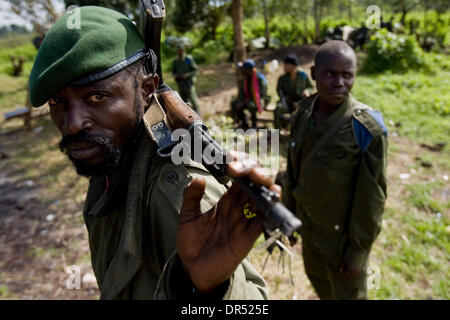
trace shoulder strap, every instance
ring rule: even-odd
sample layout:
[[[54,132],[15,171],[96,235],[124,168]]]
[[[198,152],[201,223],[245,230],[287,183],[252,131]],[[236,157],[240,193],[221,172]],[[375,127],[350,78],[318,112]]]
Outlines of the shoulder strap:
[[[365,109],[362,104],[358,104],[349,108],[339,120],[335,122],[331,128],[323,135],[306,156],[301,168],[301,172],[304,172],[304,170],[310,163],[320,149],[325,145],[332,135],[334,135],[352,116],[355,109]]]

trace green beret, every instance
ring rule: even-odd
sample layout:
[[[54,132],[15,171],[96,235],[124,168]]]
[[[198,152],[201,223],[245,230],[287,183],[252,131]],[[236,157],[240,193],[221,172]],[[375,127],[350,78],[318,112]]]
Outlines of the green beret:
[[[90,81],[97,81],[118,72],[146,55],[144,42],[137,28],[129,18],[115,11],[97,6],[85,6],[70,11],[58,20],[47,33],[37,54],[29,80],[30,101],[33,106],[37,107],[44,104],[54,92],[71,83],[80,83],[80,78],[88,76]],[[80,24],[76,24],[78,16]]]

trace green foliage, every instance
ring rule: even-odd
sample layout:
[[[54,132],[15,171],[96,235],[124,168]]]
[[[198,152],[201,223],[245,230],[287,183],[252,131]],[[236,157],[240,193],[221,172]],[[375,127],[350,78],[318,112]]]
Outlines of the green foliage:
[[[391,33],[384,29],[381,29],[371,36],[369,44],[367,46],[367,56],[362,67],[362,72],[367,73],[380,73],[386,71],[390,71],[398,73],[405,72],[411,70],[427,69],[427,65],[425,60],[424,55],[415,38],[409,36],[399,35]]]
[[[172,17],[172,22],[175,28],[179,32],[187,32],[195,26],[199,26],[199,22],[202,22],[202,27],[210,32],[213,39],[215,38],[217,28],[224,18],[228,5],[228,1],[220,0],[211,1],[209,0],[175,0],[175,8]]]
[[[72,5],[83,6],[91,5],[100,6],[108,8],[113,9],[124,14],[135,18],[139,16],[138,8],[139,8],[138,0],[113,0],[115,1],[107,0],[64,0],[66,8]]]
[[[312,40],[314,32],[314,27],[312,20],[308,20],[306,32],[305,30],[303,22],[294,17],[281,15],[276,15],[271,20],[269,24],[272,38],[277,38],[280,42],[281,46],[285,47],[302,44],[306,40]],[[260,37],[265,36],[265,27],[263,18],[259,16],[249,19],[244,20],[243,26],[244,30],[244,34],[246,41]]]
[[[434,199],[430,192],[437,183],[424,183],[422,184],[411,185],[407,186],[408,191],[409,189],[410,194],[407,200],[409,203],[420,209],[425,209],[426,211],[430,211],[434,213],[441,212],[444,210],[437,201],[438,200]]]
[[[331,18],[326,18],[328,19],[323,19],[321,22],[320,30],[322,39],[325,38],[329,28],[331,28],[333,29],[339,26],[343,26],[348,25],[352,26],[352,22],[351,24],[348,19],[342,19],[344,18],[339,19]]]
[[[4,285],[0,285],[0,298],[1,298],[5,299],[9,297],[9,291],[8,286],[3,284]]]
[[[415,35],[421,42],[428,36],[433,38],[438,43],[434,50],[438,50],[450,46],[450,12],[440,13],[429,10],[425,16],[423,12],[416,11],[409,13],[405,20],[404,31]]]
[[[22,57],[25,59],[24,66],[24,73],[26,74],[30,72],[34,59],[37,53],[37,51],[31,42],[30,44],[26,44],[18,47],[12,48],[0,48],[0,74],[11,74],[12,70],[13,70],[10,56],[13,56],[17,58]]]
[[[202,47],[198,47],[192,50],[192,54],[198,63],[212,63],[216,61],[221,58],[224,58],[225,53],[226,49],[224,45],[221,41],[216,41],[210,40],[203,43]]]
[[[397,131],[401,136],[405,136],[414,141],[434,143],[448,140],[450,133],[450,92],[448,88],[450,74],[449,70],[441,70],[435,74],[415,72],[411,71],[403,75],[387,73],[379,75],[361,75],[357,77],[352,93],[357,99],[382,112],[384,116],[386,124],[390,122],[399,123],[400,127],[389,127],[390,132]],[[448,64],[450,58],[445,57]]]

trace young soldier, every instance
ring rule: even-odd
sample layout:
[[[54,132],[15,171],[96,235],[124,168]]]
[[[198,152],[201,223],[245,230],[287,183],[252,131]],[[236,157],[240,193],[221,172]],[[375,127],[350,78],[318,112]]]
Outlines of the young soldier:
[[[282,114],[292,114],[296,109],[300,100],[309,96],[310,95],[310,91],[313,87],[311,81],[306,73],[297,69],[298,63],[298,58],[294,55],[288,55],[284,61],[284,67],[285,73],[278,79],[277,90],[280,100],[277,104],[277,107],[274,112],[274,127],[280,130],[283,124]]]
[[[311,68],[311,74],[316,83],[318,93],[302,101],[291,122],[292,133],[288,154],[288,163],[283,200],[287,207],[298,215],[303,223],[301,230],[304,264],[307,275],[320,298],[325,299],[366,299],[366,270],[370,249],[380,230],[386,195],[387,131],[381,114],[357,101],[351,97],[350,92],[354,83],[357,64],[355,53],[344,41],[329,41],[320,47],[315,58],[315,66]]]
[[[178,58],[173,61],[172,69],[172,73],[177,83],[179,91],[180,96],[185,102],[190,104],[193,109],[198,112],[198,101],[196,92],[195,87],[196,76],[198,67],[194,59],[191,55],[186,55],[186,50],[184,46],[180,44],[177,48]]]
[[[247,118],[244,112],[245,109],[249,110],[251,115],[252,127],[256,128],[256,112],[262,112],[264,106],[271,100],[267,93],[267,81],[263,74],[257,71],[255,67],[255,62],[251,59],[246,59],[242,65],[242,69],[243,79],[240,83],[238,90],[238,97],[231,102],[233,116],[239,121],[244,129],[248,128]]]

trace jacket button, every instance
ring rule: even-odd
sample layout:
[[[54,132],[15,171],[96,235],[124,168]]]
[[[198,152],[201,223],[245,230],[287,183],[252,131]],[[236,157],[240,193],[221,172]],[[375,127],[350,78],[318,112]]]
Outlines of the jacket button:
[[[338,231],[340,227],[338,226],[340,225],[335,225],[334,228],[337,232]]]
[[[296,144],[295,141],[292,141],[291,143],[291,147],[295,147]]]
[[[175,182],[176,181],[178,177],[176,172],[172,171],[168,171],[170,172],[167,172],[166,176],[166,180],[171,183]]]
[[[361,114],[361,110],[356,110],[355,114],[358,116]]]

